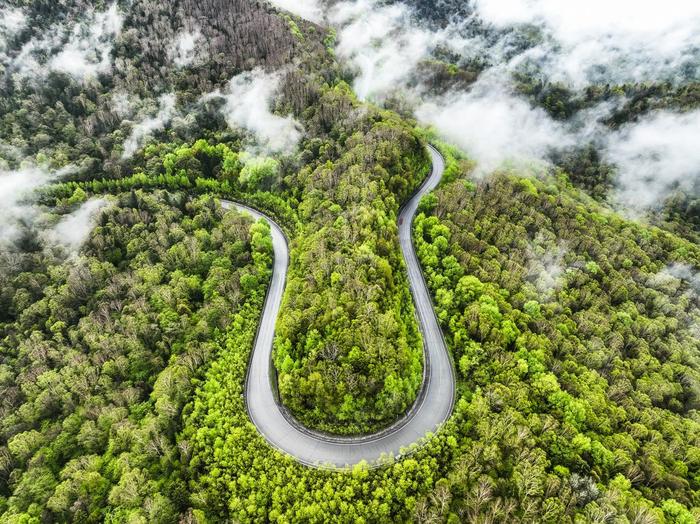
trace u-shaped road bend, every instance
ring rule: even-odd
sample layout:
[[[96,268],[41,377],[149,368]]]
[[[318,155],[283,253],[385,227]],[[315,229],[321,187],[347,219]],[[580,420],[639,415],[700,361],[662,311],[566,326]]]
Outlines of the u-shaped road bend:
[[[287,240],[281,228],[270,218],[249,207],[235,202],[223,201],[222,206],[246,212],[256,219],[264,218],[270,223],[274,253],[274,269],[248,370],[245,391],[247,409],[251,420],[261,434],[271,445],[308,466],[323,468],[338,469],[364,462],[371,467],[380,465],[389,457],[397,458],[410,452],[430,432],[435,432],[449,417],[453,408],[455,393],[455,378],[453,368],[412,241],[412,224],[421,198],[433,190],[441,180],[445,165],[443,157],[433,146],[428,147],[433,161],[431,173],[420,188],[401,209],[399,217],[399,237],[424,346],[424,375],[421,390],[412,408],[396,423],[379,433],[358,437],[339,437],[327,435],[304,428],[276,401],[271,360],[275,328],[285,286],[289,257]]]

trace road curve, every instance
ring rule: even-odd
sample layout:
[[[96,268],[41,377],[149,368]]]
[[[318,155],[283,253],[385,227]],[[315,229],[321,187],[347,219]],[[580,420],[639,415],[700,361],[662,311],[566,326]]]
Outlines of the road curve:
[[[308,466],[335,469],[366,462],[371,466],[379,466],[385,458],[401,456],[409,452],[409,446],[420,441],[429,432],[434,432],[451,414],[454,402],[455,382],[453,367],[432,304],[412,242],[412,224],[420,199],[437,186],[444,172],[444,159],[436,149],[429,145],[432,162],[431,174],[413,197],[402,207],[399,217],[399,236],[420,329],[423,337],[425,358],[423,387],[413,407],[399,422],[376,434],[359,437],[334,437],[311,431],[300,425],[276,400],[273,389],[271,360],[275,326],[284,290],[289,258],[287,240],[280,227],[268,217],[242,204],[222,200],[224,208],[235,208],[248,213],[256,219],[264,218],[270,223],[274,253],[273,273],[249,366],[245,391],[247,409],[252,422],[271,445]]]

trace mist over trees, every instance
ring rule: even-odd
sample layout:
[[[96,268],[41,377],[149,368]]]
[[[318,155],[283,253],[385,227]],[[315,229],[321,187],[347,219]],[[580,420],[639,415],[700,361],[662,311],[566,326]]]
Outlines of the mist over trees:
[[[685,222],[683,232],[692,234],[695,221],[687,206],[679,206],[678,201],[696,202],[697,169],[684,169],[681,160],[689,155],[665,143],[669,135],[678,137],[673,143],[678,144],[698,122],[699,39],[696,29],[700,14],[696,7],[677,2],[659,14],[656,5],[622,1],[610,8],[601,1],[588,5],[537,0],[532,2],[488,0],[461,3],[459,8],[452,2],[379,2],[371,0],[351,0],[333,3],[327,10],[327,19],[338,31],[338,52],[354,75],[353,86],[359,96],[415,116],[472,155],[484,175],[504,163],[527,164],[537,160],[572,170],[571,163],[560,162],[573,154],[584,165],[592,160],[584,154],[589,145],[598,152],[600,160],[575,171],[571,179],[578,182],[585,171],[587,179],[579,184],[618,209],[643,213],[661,225],[669,213]],[[639,175],[639,167],[647,164],[652,157],[660,160],[649,171]],[[468,124],[476,118],[487,127],[483,132]],[[643,182],[653,178],[653,187]]]
[[[467,397],[480,406],[471,430],[476,434],[473,444],[490,457],[500,482],[509,477],[516,494],[511,499],[486,471],[475,473],[471,465],[482,460],[471,455],[467,466],[435,489],[422,511],[443,518],[451,512],[469,521],[485,510],[474,511],[475,497],[483,495],[483,503],[495,520],[548,519],[561,522],[572,506],[579,507],[585,521],[597,521],[607,514],[652,521],[690,522],[696,519],[675,504],[697,505],[696,462],[688,459],[697,451],[698,353],[697,323],[700,313],[695,275],[700,253],[697,245],[658,229],[629,222],[592,203],[581,206],[579,192],[559,179],[522,179],[507,172],[476,184],[461,178],[443,186],[426,204],[416,223],[416,244],[434,295],[438,314],[451,344]],[[555,269],[547,254],[560,251]],[[658,503],[666,517],[652,507]]]
[[[700,521],[700,331],[697,154],[699,8],[596,1],[580,5],[547,1],[288,1],[206,0],[62,1],[14,1],[0,8],[0,518],[8,522],[629,522],[688,523]],[[455,367],[457,383],[455,410],[443,428],[419,441],[404,458],[338,471],[309,468],[271,448],[250,422],[244,401],[247,366],[263,307],[273,257],[269,226],[220,207],[220,198],[236,199],[271,214],[290,237],[291,261],[272,354],[281,402],[302,425],[345,436],[379,430],[401,417],[416,399],[425,362],[397,237],[397,210],[429,172],[428,142],[439,144],[447,162],[443,185],[424,200],[414,227],[414,242]]]

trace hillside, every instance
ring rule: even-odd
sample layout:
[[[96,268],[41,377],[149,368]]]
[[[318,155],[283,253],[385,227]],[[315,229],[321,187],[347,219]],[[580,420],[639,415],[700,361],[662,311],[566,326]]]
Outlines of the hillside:
[[[670,6],[661,13],[643,5],[565,5],[543,1],[212,0],[10,1],[0,10],[0,522],[545,522],[688,523],[700,521],[700,260],[698,203],[700,108],[700,8]],[[257,352],[269,350],[262,365],[251,366]]]

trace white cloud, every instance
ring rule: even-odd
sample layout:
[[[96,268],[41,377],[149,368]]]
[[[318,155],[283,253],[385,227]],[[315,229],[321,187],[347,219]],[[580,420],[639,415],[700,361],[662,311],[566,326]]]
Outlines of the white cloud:
[[[691,61],[697,62],[700,33],[696,30],[700,23],[700,3],[690,0],[671,0],[663,5],[647,0],[591,0],[584,2],[553,0],[475,0],[476,16],[500,29],[525,24],[539,27],[545,36],[545,42],[529,54],[546,63],[552,77],[582,85],[591,80],[615,79],[617,83],[628,81],[643,81],[649,77],[674,76],[683,65]]]
[[[178,37],[172,51],[173,61],[177,67],[185,67],[194,63],[197,58],[197,47],[201,44],[202,34],[198,31],[183,31]]]
[[[552,292],[561,288],[564,283],[564,273],[566,266],[564,259],[568,251],[567,246],[563,243],[559,243],[556,247],[552,247],[552,242],[547,242],[540,233],[529,245],[526,252],[527,260],[527,264],[526,268],[529,279],[533,281],[537,290],[545,296]]]
[[[69,165],[59,170],[49,171],[39,166],[26,166],[21,169],[10,171],[0,171],[0,245],[10,243],[18,238],[22,223],[39,227],[44,223],[40,208],[35,203],[35,194],[38,189],[77,170],[75,166]],[[63,245],[70,250],[77,250],[89,233],[92,217],[107,204],[104,199],[94,199],[85,203],[75,212],[62,218],[54,228],[43,233],[43,237]]]
[[[438,31],[421,22],[404,2],[388,3],[381,0],[348,0],[336,2],[324,14],[324,3],[317,0],[270,0],[273,5],[315,22],[327,21],[338,29],[337,53],[357,72],[353,86],[359,97],[380,102],[397,90],[404,90],[416,104],[419,120],[435,126],[443,135],[459,145],[479,162],[479,172],[486,173],[506,161],[525,162],[545,158],[550,149],[594,140],[606,146],[605,159],[619,166],[620,202],[641,208],[655,205],[675,186],[688,187],[698,179],[700,158],[692,138],[699,136],[698,111],[684,116],[661,112],[613,133],[597,122],[609,107],[600,106],[564,125],[513,93],[511,74],[525,65],[534,66],[545,78],[561,81],[575,89],[596,80],[606,83],[642,80],[675,79],[700,72],[700,2],[685,0],[670,0],[661,7],[651,0],[597,0],[568,2],[561,0],[473,0],[475,14],[467,20],[454,20]],[[280,76],[257,70],[234,77],[226,89],[203,98],[224,98],[223,112],[230,127],[247,130],[254,136],[257,148],[253,156],[293,151],[301,138],[302,128],[291,116],[279,116],[271,111],[280,81]],[[107,12],[87,14],[86,21],[71,28],[57,27],[58,41],[47,36],[44,41],[29,42],[16,61],[28,70],[41,70],[39,50],[52,50],[68,38],[68,42],[48,64],[80,78],[108,69],[112,41],[119,34],[121,19],[115,3]],[[481,57],[488,66],[479,81],[468,89],[438,97],[427,97],[425,88],[413,86],[418,65],[439,47],[448,49],[464,61]],[[125,143],[124,157],[132,155],[153,132],[164,127],[174,116],[174,98],[162,98],[159,113],[138,123]],[[182,67],[196,60],[199,31],[182,33],[173,44],[172,60]],[[123,117],[131,114],[127,100],[115,97],[114,106]],[[473,31],[477,21],[485,21],[494,32]],[[533,35],[534,48],[521,45]],[[0,22],[0,33],[10,24]]]
[[[27,21],[25,13],[19,8],[4,7],[0,9],[0,34],[4,35],[17,33],[26,27]]]
[[[349,62],[357,72],[353,85],[354,89],[360,98],[381,101],[394,92],[399,91],[423,102],[417,104],[416,115],[422,122],[435,126],[441,134],[461,147],[479,162],[478,171],[483,174],[498,167],[507,161],[529,161],[543,157],[551,147],[572,142],[572,137],[561,124],[555,122],[542,110],[532,108],[530,104],[510,92],[510,66],[502,62],[489,71],[468,91],[453,92],[438,98],[426,97],[421,87],[413,88],[409,87],[416,74],[417,66],[439,47],[469,58],[482,56],[489,51],[483,37],[461,36],[461,25],[449,25],[443,29],[433,31],[419,24],[411,10],[404,4],[384,4],[377,0],[356,0],[337,3],[331,9],[327,18],[338,30],[337,54]]]
[[[270,3],[274,6],[280,9],[285,10],[300,17],[318,24],[323,23],[323,11],[317,0],[270,0]]]
[[[42,50],[48,50],[51,45],[50,40],[39,40],[33,39],[23,45],[16,57],[12,59],[9,65],[12,71],[21,78],[29,78],[42,77],[45,73],[45,69],[43,69],[36,56],[36,53]]]
[[[423,100],[416,104],[416,116],[462,148],[479,162],[478,172],[486,173],[506,162],[528,162],[545,159],[551,149],[593,142],[607,146],[606,160],[619,166],[620,202],[640,208],[656,205],[675,186],[690,187],[700,176],[700,148],[696,144],[699,133],[698,112],[684,116],[661,113],[614,133],[600,122],[620,100],[613,100],[580,114],[572,121],[561,124],[514,92],[512,74],[525,67],[539,71],[546,80],[560,81],[574,90],[592,82],[611,83],[673,79],[700,74],[700,3],[683,0],[671,0],[660,9],[656,2],[634,0],[571,2],[556,0],[475,0],[473,17],[454,21],[437,31],[422,23],[404,3],[387,4],[378,0],[346,0],[332,5],[327,20],[338,29],[337,53],[357,71],[353,86],[359,97],[380,102],[396,91],[402,91],[411,100]],[[478,82],[469,88],[438,97],[427,96],[424,87],[414,85],[418,65],[438,48],[450,51],[462,60],[480,59],[487,65]],[[473,30],[485,21],[488,31]]]
[[[508,93],[489,80],[479,81],[469,92],[454,93],[423,104],[417,109],[416,114],[419,119],[434,126],[447,138],[459,146],[478,162],[478,171],[483,174],[493,171],[505,162],[526,162],[544,157],[551,148],[572,143],[572,139],[561,125],[555,122],[541,109],[533,109],[527,102]]]
[[[28,167],[23,169],[12,171],[0,171],[0,242],[6,242],[14,239],[18,231],[18,221],[32,222],[38,215],[37,209],[29,202],[35,190],[62,173],[50,173],[37,167]]]
[[[133,127],[130,135],[125,142],[122,157],[123,159],[131,157],[152,135],[156,131],[163,129],[168,122],[172,119],[175,114],[176,97],[173,93],[162,95],[159,99],[159,109],[155,116],[146,118],[138,123]]]
[[[106,207],[109,202],[105,199],[91,199],[81,205],[79,209],[72,213],[62,218],[50,232],[49,237],[54,241],[62,245],[71,252],[77,252],[87,238],[95,223],[95,219],[98,215],[100,211]]]
[[[668,265],[656,274],[649,275],[646,282],[647,286],[659,290],[664,290],[672,294],[676,294],[681,290],[683,295],[689,295],[694,298],[697,299],[700,294],[700,275],[695,268],[687,264],[681,263],[673,263]]]
[[[17,8],[4,7],[0,9],[0,58],[3,58],[3,54],[7,46],[7,40],[15,35],[27,26],[27,20],[26,16],[22,10]]]
[[[669,192],[676,188],[691,189],[694,182],[700,178],[700,110],[685,114],[677,114],[665,112],[656,113],[636,123],[625,126],[618,132],[610,136],[606,155],[608,160],[618,166],[618,198],[623,205],[632,208],[648,208],[660,203]]]
[[[114,40],[121,32],[122,16],[115,2],[106,11],[100,12],[91,11],[82,19],[69,26],[60,23],[52,26],[39,38],[34,38],[26,43],[11,63],[11,70],[21,78],[29,78],[42,79],[47,71],[57,71],[67,73],[82,82],[99,74],[109,72],[112,65],[111,56]]]
[[[667,267],[666,271],[675,277],[688,283],[696,292],[700,292],[700,275],[691,265],[680,263],[674,263]]]
[[[232,79],[224,92],[214,92],[203,97],[203,101],[219,98],[224,98],[225,104],[221,109],[229,126],[234,129],[243,129],[252,133],[255,138],[256,154],[266,155],[283,153],[287,154],[292,152],[297,147],[302,135],[302,125],[291,116],[283,117],[273,113],[271,108],[280,83],[280,75],[276,73],[267,73],[260,69],[256,69],[252,71],[240,74]]]
[[[74,27],[68,42],[49,62],[49,66],[52,70],[65,72],[80,80],[95,76],[99,73],[108,72],[111,68],[111,54],[114,37],[121,31],[122,17],[115,2],[107,11],[96,13],[82,24],[78,24]]]
[[[553,29],[561,41],[579,41],[585,37],[597,37],[604,34],[617,35],[636,35],[642,39],[645,35],[666,33],[687,24],[688,20],[700,18],[700,6],[697,2],[685,0],[670,0],[660,9],[658,3],[647,0],[617,0],[613,2],[606,0],[588,0],[584,2],[562,2],[558,0],[475,0],[476,11],[482,19],[495,25],[505,27],[517,24],[545,24]]]
[[[133,113],[133,96],[126,92],[118,90],[120,91],[113,91],[110,102],[111,107],[114,112],[122,118],[127,117]]]
[[[358,73],[354,83],[354,88],[358,96],[363,99],[381,99],[396,89],[401,89],[406,81],[420,61],[426,57],[436,42],[440,40],[440,35],[413,26],[411,20],[411,11],[403,4],[382,5],[378,0],[358,0],[354,2],[342,2],[334,6],[329,15],[330,22],[340,28],[337,50],[339,56],[347,60],[354,66]]]

